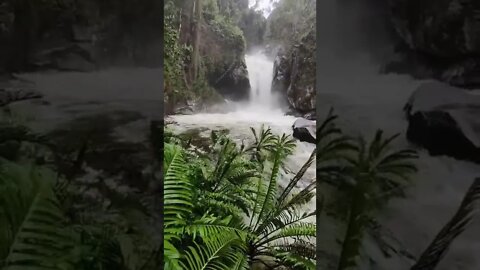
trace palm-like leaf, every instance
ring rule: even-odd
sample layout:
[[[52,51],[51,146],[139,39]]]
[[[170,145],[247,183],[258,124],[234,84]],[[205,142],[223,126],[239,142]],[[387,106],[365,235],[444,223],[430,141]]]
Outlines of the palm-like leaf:
[[[338,185],[337,179],[342,177],[343,172],[343,162],[348,155],[355,148],[350,138],[342,134],[341,129],[336,126],[335,122],[339,117],[333,113],[333,109],[331,109],[326,117],[317,129],[317,165],[316,169],[317,175],[317,179],[321,182],[327,182],[331,184]]]
[[[414,266],[412,266],[411,270],[433,270],[438,264],[451,244],[466,228],[470,222],[475,208],[475,204],[480,198],[480,178],[476,178],[466,193],[456,213],[449,222],[445,225],[432,242],[423,253]]]
[[[344,240],[338,269],[341,270],[355,268],[360,254],[360,249],[363,239],[363,234],[371,218],[371,214],[387,199],[393,195],[401,194],[402,189],[412,173],[416,172],[416,168],[411,161],[417,157],[414,151],[408,150],[390,151],[390,145],[398,135],[395,135],[384,139],[382,131],[377,131],[373,140],[368,144],[361,138],[359,139],[354,156],[346,158],[350,165],[346,169],[352,179],[348,182],[353,185],[349,190],[351,200],[350,205],[347,229]]]
[[[298,193],[292,194],[293,190],[297,184],[303,177],[308,168],[312,165],[315,158],[315,151],[291,180],[284,189],[279,191],[277,182],[280,176],[282,166],[285,161],[285,157],[292,153],[294,146],[294,142],[286,135],[276,138],[276,144],[271,154],[271,164],[261,167],[268,170],[266,174],[267,179],[259,178],[257,182],[257,189],[255,193],[254,207],[252,208],[250,218],[250,229],[257,237],[249,240],[250,262],[260,262],[267,265],[274,261],[278,264],[291,267],[295,266],[314,264],[309,258],[299,254],[296,258],[287,256],[282,250],[294,247],[293,239],[308,239],[316,236],[316,227],[314,223],[303,222],[307,219],[315,215],[315,211],[311,213],[302,213],[301,208],[315,196],[315,182],[309,185]],[[281,246],[277,245],[280,241],[284,244]]]

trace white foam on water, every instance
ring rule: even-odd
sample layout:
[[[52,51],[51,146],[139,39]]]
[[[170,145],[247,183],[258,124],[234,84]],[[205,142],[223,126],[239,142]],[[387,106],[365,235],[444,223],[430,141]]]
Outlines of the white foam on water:
[[[396,147],[409,147],[405,134],[408,124],[404,116],[403,108],[412,93],[423,81],[413,79],[406,75],[390,74],[386,75],[379,72],[381,65],[374,54],[386,49],[374,41],[383,37],[382,33],[371,37],[370,44],[367,40],[370,34],[360,28],[369,22],[367,18],[375,18],[361,15],[375,12],[374,7],[368,7],[355,9],[356,18],[343,14],[354,11],[333,0],[321,2],[323,11],[318,18],[325,20],[322,24],[322,36],[318,38],[321,61],[317,66],[319,70],[319,88],[317,92],[317,106],[326,112],[331,106],[339,116],[342,128],[349,134],[362,134],[371,139],[376,129],[382,129],[389,135],[401,133],[396,143]],[[389,229],[408,251],[418,257],[457,210],[464,195],[474,178],[480,176],[480,166],[469,162],[460,161],[447,157],[431,157],[425,150],[420,150],[420,157],[417,163],[419,171],[412,179],[412,186],[407,189],[407,198],[394,199],[377,217],[383,226]],[[465,233],[458,237],[436,269],[441,270],[469,270],[480,269],[480,235],[477,230],[480,225],[480,217],[476,217]],[[371,258],[376,262],[376,266],[365,261],[359,269],[371,270],[375,269],[404,270],[409,269],[413,262],[399,254],[387,258],[378,249],[378,245],[367,239],[362,257],[366,259]],[[325,243],[318,242],[329,248],[335,241],[334,237],[325,237]],[[337,232],[325,231],[326,236]],[[340,233],[335,236],[343,239]]]
[[[292,116],[285,115],[274,93],[272,93],[271,88],[273,73],[273,61],[260,52],[246,55],[246,63],[251,86],[250,93],[250,99],[246,102],[229,102],[228,105],[232,111],[225,113],[201,113],[190,115],[176,115],[170,116],[166,119],[174,122],[173,127],[179,131],[197,128],[202,128],[208,131],[213,130],[228,129],[230,136],[239,141],[247,139],[253,139],[253,135],[250,129],[252,127],[258,130],[261,126],[270,127],[273,132],[279,135],[284,133],[292,135],[292,126],[296,118]],[[298,171],[301,167],[308,159],[315,146],[311,144],[300,142],[298,141],[293,155],[287,160],[286,164],[289,170]],[[299,184],[299,188],[305,186],[315,179],[315,164],[308,171],[303,179]],[[283,176],[280,180],[280,185],[286,185],[291,177],[291,174],[287,176]],[[316,208],[315,199],[305,209],[312,210]]]

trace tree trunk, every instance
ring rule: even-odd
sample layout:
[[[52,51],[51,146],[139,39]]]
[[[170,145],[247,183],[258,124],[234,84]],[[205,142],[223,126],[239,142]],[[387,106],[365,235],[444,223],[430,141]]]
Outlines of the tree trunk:
[[[199,69],[200,60],[199,53],[199,49],[200,37],[199,35],[201,24],[202,11],[201,0],[196,0],[195,3],[194,7],[195,11],[195,27],[194,32],[193,53],[192,58],[193,78],[194,80],[198,79]]]

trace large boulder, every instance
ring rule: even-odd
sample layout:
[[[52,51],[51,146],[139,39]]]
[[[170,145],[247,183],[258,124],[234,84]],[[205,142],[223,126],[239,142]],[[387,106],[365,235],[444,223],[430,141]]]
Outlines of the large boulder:
[[[480,1],[474,0],[389,0],[390,16],[393,26],[398,35],[406,46],[417,55],[415,62],[421,62],[432,69],[432,77],[463,87],[475,87],[480,85],[480,23],[478,16],[480,9]]]
[[[466,91],[461,89],[437,82],[432,82],[420,86],[412,95],[404,108],[409,121],[407,136],[408,140],[425,148],[433,155],[447,155],[458,159],[474,161],[480,163],[480,93]]]
[[[206,75],[211,86],[224,96],[234,100],[246,100],[249,96],[250,85],[247,68],[245,60],[246,43],[241,29],[233,25],[227,25],[221,22],[214,16],[211,17],[204,13],[205,24],[201,29],[200,49],[201,53],[204,57],[204,64],[206,68]]]
[[[301,113],[307,113],[315,111],[316,99],[316,93],[315,80],[316,76],[315,47],[315,30],[313,27],[301,40],[300,42],[291,47],[286,50],[279,50],[275,59],[274,66],[274,74],[272,84],[272,90],[282,94],[286,99],[290,107]]]
[[[298,118],[294,123],[292,126],[293,132],[293,137],[294,137],[303,142],[307,142],[309,143],[316,144],[316,122],[302,118]]]

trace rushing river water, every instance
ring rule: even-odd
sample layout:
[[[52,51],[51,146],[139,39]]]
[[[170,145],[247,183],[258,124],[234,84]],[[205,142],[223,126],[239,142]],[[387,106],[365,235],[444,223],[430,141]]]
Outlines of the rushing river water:
[[[376,129],[382,129],[388,134],[402,133],[396,143],[396,147],[409,147],[405,134],[408,123],[402,110],[410,95],[422,82],[407,75],[387,74],[380,74],[380,58],[385,59],[380,53],[390,50],[388,42],[384,42],[385,34],[377,31],[373,34],[369,23],[382,15],[373,14],[375,7],[356,7],[355,12],[331,0],[320,3],[321,36],[317,42],[321,61],[317,66],[318,71],[317,108],[326,112],[332,105],[340,118],[342,128],[351,135],[362,134],[371,138]],[[420,157],[417,164],[419,171],[412,179],[412,185],[408,189],[407,198],[395,199],[379,214],[380,222],[400,241],[401,245],[417,258],[448,220],[452,217],[458,207],[465,192],[475,177],[480,176],[480,166],[446,157],[431,157],[426,151],[419,149]],[[480,235],[478,231],[480,224],[478,216],[464,233],[457,238],[436,270],[471,270],[480,269]],[[382,254],[372,240],[368,239],[365,244],[366,251],[363,258],[371,258],[377,263],[363,262],[361,269],[369,269],[408,270],[413,262],[398,253],[389,258]],[[336,239],[342,239],[340,233],[335,232],[335,227],[324,225],[326,231],[319,240],[327,250],[338,246]]]
[[[173,128],[180,132],[190,129],[199,129],[206,130],[202,133],[207,136],[211,130],[228,129],[231,137],[239,141],[244,140],[250,140],[254,137],[251,132],[250,127],[258,129],[263,125],[271,128],[274,133],[279,134],[292,134],[292,125],[296,118],[292,116],[286,116],[284,111],[281,109],[276,97],[271,93],[271,87],[273,72],[273,62],[260,52],[246,56],[246,61],[251,87],[250,98],[248,102],[239,103],[229,102],[230,111],[226,113],[200,113],[192,115],[177,115],[171,116],[166,120],[173,121]],[[293,171],[297,171],[307,160],[314,148],[314,145],[298,141],[294,154],[287,161],[287,168]],[[303,180],[299,182],[300,187],[305,186],[315,178],[315,166],[313,165],[306,174]],[[289,179],[290,175],[283,175],[280,184],[285,185]],[[315,199],[307,207],[307,209],[315,209]]]

